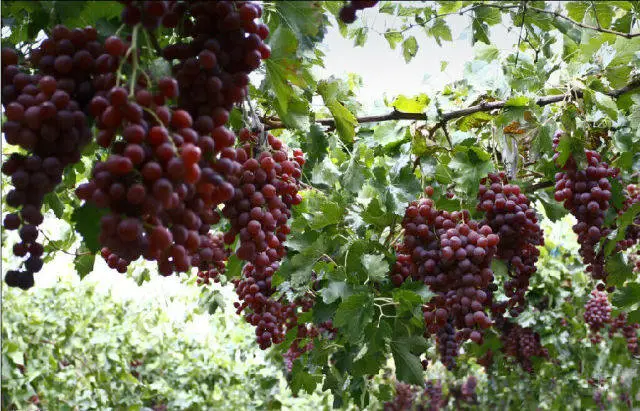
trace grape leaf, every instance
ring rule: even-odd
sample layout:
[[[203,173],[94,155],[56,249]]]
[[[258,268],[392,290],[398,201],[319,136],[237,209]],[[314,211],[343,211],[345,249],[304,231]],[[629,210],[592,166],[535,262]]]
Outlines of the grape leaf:
[[[108,211],[98,208],[91,204],[86,203],[80,207],[76,208],[72,214],[71,219],[76,231],[82,235],[84,244],[91,253],[97,253],[101,247],[98,239],[100,231],[100,223],[101,217],[105,215]]]
[[[633,274],[631,267],[624,261],[622,253],[617,253],[610,256],[609,257],[606,262],[605,267],[606,270],[609,275],[607,284],[610,284],[617,287],[622,286],[627,279],[632,278]]]
[[[301,49],[310,49],[314,47],[315,43],[321,42],[326,31],[325,25],[326,19],[323,15],[323,10],[321,5],[317,2],[284,1],[272,3],[275,8],[275,13],[271,14],[273,16],[286,16],[286,18],[282,18],[279,23],[288,27],[299,41]]]
[[[640,283],[631,283],[617,289],[612,299],[612,303],[618,308],[629,308],[636,304],[640,303]]]
[[[420,358],[414,352],[421,353],[425,351],[427,343],[423,337],[419,336],[406,336],[391,340],[391,349],[395,365],[397,379],[404,382],[412,384],[423,384],[423,370]]]
[[[364,254],[361,258],[362,264],[367,273],[370,280],[373,281],[382,281],[387,275],[389,271],[389,267],[387,262],[385,260],[383,255],[375,254]]]
[[[74,267],[81,280],[87,275],[93,271],[95,260],[95,254],[82,254],[84,255],[79,255],[74,258]],[[79,252],[89,252],[86,248],[80,246]]]
[[[318,83],[317,91],[322,97],[326,107],[329,109],[335,121],[336,129],[342,141],[347,142],[353,142],[355,134],[355,129],[358,125],[356,117],[338,99],[339,95],[339,89],[336,81],[322,81]]]
[[[640,203],[635,203],[627,210],[623,214],[618,217],[617,222],[617,229],[613,231],[609,237],[604,250],[606,256],[610,255],[613,250],[618,242],[624,239],[626,232],[628,226],[633,223],[634,219],[640,214]]]
[[[312,374],[303,369],[301,362],[297,361],[294,364],[291,375],[291,381],[290,386],[292,391],[296,394],[302,389],[309,394],[312,394],[315,390],[318,384],[322,381],[323,377],[322,374]]]
[[[413,59],[416,55],[418,50],[418,44],[416,39],[414,36],[410,36],[403,41],[402,45],[403,57],[407,63]]]
[[[358,293],[350,296],[339,305],[334,318],[334,324],[343,330],[348,340],[353,343],[359,343],[364,337],[364,327],[371,322],[373,317],[373,301],[371,296],[367,293]]]
[[[394,100],[391,105],[396,109],[402,112],[413,113],[422,113],[431,100],[426,94],[422,93],[412,97],[408,97],[401,94],[397,96]]]

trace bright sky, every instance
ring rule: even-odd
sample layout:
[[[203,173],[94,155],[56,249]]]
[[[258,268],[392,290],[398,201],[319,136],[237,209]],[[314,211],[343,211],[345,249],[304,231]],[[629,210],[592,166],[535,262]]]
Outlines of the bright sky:
[[[464,63],[473,58],[469,17],[455,15],[447,18],[453,37],[453,42],[444,42],[441,48],[419,28],[415,28],[410,32],[418,39],[419,48],[417,56],[407,65],[403,59],[400,45],[392,51],[381,33],[388,27],[397,27],[397,22],[392,16],[377,13],[374,8],[360,13],[361,22],[371,29],[365,47],[355,47],[352,40],[343,38],[335,27],[330,27],[322,46],[325,55],[325,68],[317,71],[317,80],[335,76],[345,78],[349,72],[362,76],[364,86],[357,91],[358,101],[363,103],[363,112],[388,111],[380,104],[384,96],[392,97],[398,94],[410,95],[441,90],[446,83],[462,78]],[[153,264],[146,265],[152,269],[151,281],[145,284],[143,290],[139,290],[128,277],[108,268],[98,255],[93,273],[86,280],[97,281],[106,289],[112,289],[114,293],[126,298],[165,298],[184,291],[177,276],[164,278],[153,273]],[[36,286],[48,286],[63,278],[77,278],[73,268],[73,257],[59,252],[53,261],[45,265],[42,271],[36,275]],[[490,38],[499,50],[512,50],[517,42],[518,30],[501,24],[493,27]],[[46,218],[43,227],[49,238],[58,239],[67,228],[66,223],[58,221],[52,214]],[[4,246],[4,258],[12,260],[10,248]],[[17,264],[11,261],[3,267],[3,272]],[[14,233],[9,233],[7,244],[13,244]],[[443,73],[440,64],[444,61],[449,62]],[[141,267],[141,263],[137,262],[131,265]],[[229,295],[229,303],[233,302],[233,296]]]
[[[320,68],[318,72],[319,78],[326,78],[332,75],[345,78],[349,72],[362,76],[363,86],[357,93],[357,100],[363,104],[363,108],[372,109],[376,101],[381,103],[384,96],[392,97],[399,94],[412,95],[440,91],[446,84],[462,78],[464,63],[473,59],[474,49],[471,43],[471,19],[467,16],[453,15],[445,18],[452,31],[453,42],[443,42],[441,47],[418,26],[407,32],[416,37],[419,47],[417,55],[407,64],[403,57],[400,43],[392,50],[383,35],[387,28],[399,27],[398,21],[394,16],[378,13],[376,9],[368,9],[360,13],[355,25],[361,24],[370,28],[367,40],[363,47],[355,47],[352,39],[345,39],[334,26],[330,28],[323,43],[325,69]],[[512,51],[518,40],[519,28],[507,27],[504,23],[492,27],[490,38],[495,46],[502,51]],[[445,70],[441,72],[441,62],[448,62]],[[415,2],[419,5],[424,2]]]

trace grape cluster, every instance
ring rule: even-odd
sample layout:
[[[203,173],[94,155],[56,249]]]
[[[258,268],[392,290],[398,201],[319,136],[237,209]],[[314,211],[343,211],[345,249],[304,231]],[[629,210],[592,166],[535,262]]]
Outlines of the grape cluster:
[[[607,293],[603,291],[593,290],[588,301],[585,305],[584,320],[589,326],[592,332],[596,333],[607,324],[611,322],[611,314],[612,308],[609,302]]]
[[[516,316],[524,310],[525,294],[528,289],[530,277],[536,272],[535,265],[540,253],[537,246],[544,245],[544,237],[534,209],[530,205],[529,199],[521,192],[519,187],[509,183],[505,173],[492,173],[482,180],[479,189],[478,196],[479,200],[477,209],[486,215],[482,223],[488,225],[500,238],[496,256],[506,262],[512,278],[504,282],[504,290],[509,299],[506,303],[494,304],[493,309],[497,315],[504,313],[507,307],[511,309],[511,315]]]
[[[233,190],[213,168],[216,164],[203,158],[203,152],[212,158],[216,153],[214,139],[199,136],[192,128],[192,118],[186,111],[155,103],[177,96],[177,84],[168,77],[158,80],[158,91],[155,96],[139,84],[129,92],[123,87],[113,86],[106,96],[96,95],[88,106],[95,118],[99,131],[98,144],[111,149],[107,160],[95,162],[90,181],[79,186],[76,191],[79,198],[110,211],[101,220],[100,243],[105,245],[108,265],[123,272],[128,264],[142,256],[148,260],[158,262],[159,273],[169,276],[173,271],[186,272],[192,266],[201,266],[206,270],[213,261],[215,248],[208,234],[210,225],[218,222],[220,218],[214,207],[231,196]],[[220,150],[225,146],[221,143],[216,149]]]
[[[89,27],[82,29],[70,29],[62,25],[54,26],[50,37],[42,41],[39,47],[31,53],[30,60],[32,66],[41,74],[54,77],[57,81],[58,89],[62,90],[69,94],[85,113],[88,104],[96,93],[108,90],[110,84],[115,82],[116,72],[127,46],[116,37],[112,36],[106,39],[103,44],[97,41],[97,32],[95,28]]]
[[[339,17],[342,22],[346,24],[350,24],[356,21],[356,11],[374,7],[378,2],[377,0],[353,0],[350,1],[342,7],[339,13]]]
[[[540,336],[528,327],[523,327],[517,324],[508,322],[504,322],[501,328],[502,333],[501,338],[504,354],[515,359],[526,372],[533,373],[533,367],[531,361],[531,357],[535,356],[548,358],[548,351],[540,344]]]
[[[402,411],[411,410],[413,407],[415,399],[417,395],[415,387],[409,384],[403,383],[397,383],[395,389],[396,387],[396,394],[393,400],[389,401],[384,404],[384,411]]]
[[[166,1],[162,0],[142,1],[118,0],[125,6],[121,14],[121,18],[122,22],[130,26],[134,26],[139,23],[148,30],[152,31],[162,26],[168,28],[176,28],[187,8],[187,3],[182,1],[172,0]]]
[[[623,239],[616,244],[615,252],[620,252],[628,249],[632,247],[640,241],[640,216],[638,216],[634,219],[633,223],[628,225],[625,231]],[[620,215],[624,213],[635,204],[640,202],[640,188],[634,184],[628,184],[626,188],[625,197],[625,201],[622,208],[619,212]],[[635,269],[640,272],[640,261],[635,261]],[[640,256],[640,250],[636,252]]]
[[[256,158],[252,157],[253,146],[248,142],[238,149],[235,161],[240,165],[236,174],[227,178],[236,187],[233,197],[225,203],[222,213],[230,222],[231,227],[224,235],[226,244],[232,244],[239,236],[239,246],[236,251],[236,256],[240,259],[248,262],[243,271],[243,278],[236,281],[236,291],[242,302],[237,304],[238,314],[247,308],[251,311],[245,315],[247,320],[257,328],[259,345],[263,348],[282,341],[286,317],[283,308],[283,304],[270,298],[275,291],[271,284],[271,277],[278,268],[280,260],[286,255],[284,243],[291,228],[286,224],[291,216],[290,206],[301,203],[302,199],[298,192],[301,167],[305,162],[301,150],[294,150],[292,158],[288,156],[281,141],[269,134],[268,141],[271,149],[262,151]],[[252,138],[245,129],[243,140]]]
[[[202,134],[207,134],[216,128],[227,123],[230,111],[234,104],[241,103],[246,96],[250,73],[258,68],[262,59],[268,59],[271,53],[269,46],[264,43],[269,33],[269,28],[258,20],[263,15],[260,4],[248,2],[219,1],[215,2],[201,1],[193,1],[186,4],[186,15],[193,16],[193,20],[185,20],[182,25],[182,36],[193,39],[188,42],[175,43],[164,48],[163,53],[166,60],[178,62],[173,66],[173,73],[179,84],[180,93],[177,103],[194,117],[196,130]]]
[[[424,411],[437,411],[445,407],[448,403],[448,399],[443,395],[442,384],[440,380],[436,380],[432,381],[428,381],[426,382],[420,399],[420,403],[417,409]]]
[[[414,280],[423,282],[436,294],[429,303],[423,306],[423,314],[426,327],[426,335],[437,334],[441,352],[446,365],[452,366],[451,358],[455,357],[458,343],[468,339],[478,343],[482,343],[482,330],[491,326],[491,321],[484,310],[491,305],[490,291],[493,279],[493,273],[490,267],[491,260],[496,253],[499,237],[493,233],[490,227],[471,220],[468,211],[450,212],[436,209],[432,198],[423,198],[408,205],[402,224],[404,231],[404,240],[397,248],[397,261],[391,273],[392,282],[397,286],[410,276]],[[427,187],[424,192],[429,196],[433,194],[433,187]]]
[[[640,328],[640,324],[636,323],[630,323],[628,322],[626,313],[621,313],[619,316],[613,319],[609,333],[610,337],[619,332],[626,339],[628,351],[633,354],[640,354],[638,343],[638,331]]]
[[[611,168],[606,162],[602,162],[599,154],[590,150],[586,150],[586,156],[588,164],[586,170],[578,170],[578,164],[572,156],[568,158],[561,171],[556,174],[555,195],[556,201],[563,202],[565,208],[569,210],[579,222],[572,227],[577,236],[580,247],[580,255],[594,279],[606,279],[606,274],[604,267],[604,255],[600,253],[596,254],[595,247],[602,237],[606,237],[612,230],[603,226],[605,213],[610,206],[611,194],[611,179],[617,178],[620,169]],[[553,142],[556,150],[560,140],[560,133],[556,133]],[[554,161],[560,155],[556,153],[554,157]]]
[[[456,358],[458,355],[458,348],[459,348],[454,328],[450,321],[448,321],[443,328],[440,329],[436,334],[437,347],[442,363],[450,370],[454,368],[456,364]]]
[[[224,274],[226,270],[225,262],[227,261],[230,254],[230,249],[225,245],[222,233],[210,233],[204,237],[204,249],[211,251],[205,251],[206,257],[203,261],[207,264],[203,265],[198,261],[193,262],[195,266],[199,266],[198,277],[198,284],[209,284],[211,281],[216,282],[220,281],[220,275]],[[207,258],[209,253],[211,253],[211,258]]]
[[[24,270],[9,270],[5,278],[7,285],[27,289],[34,285],[33,274],[41,270],[43,262],[41,257],[45,248],[37,241],[38,233],[37,227],[44,220],[41,210],[45,194],[52,192],[61,181],[64,168],[80,160],[82,149],[91,139],[91,132],[85,112],[86,104],[95,91],[94,82],[101,76],[115,70],[115,65],[106,64],[105,60],[113,61],[108,49],[98,42],[96,30],[91,27],[71,30],[59,24],[53,28],[50,37],[44,39],[38,48],[30,52],[28,63],[36,74],[28,74],[27,68],[20,68],[17,52],[9,48],[2,48],[2,102],[7,118],[1,127],[7,143],[21,147],[28,155],[13,154],[2,164],[2,172],[9,177],[14,188],[6,196],[7,205],[20,211],[7,214],[4,219],[4,228],[19,231],[21,241],[13,246],[14,255],[21,257],[29,256],[23,264]]]
[[[477,384],[477,378],[474,376],[469,376],[466,381],[462,385],[460,391],[460,397],[461,401],[468,403],[477,403],[477,396],[476,392]]]

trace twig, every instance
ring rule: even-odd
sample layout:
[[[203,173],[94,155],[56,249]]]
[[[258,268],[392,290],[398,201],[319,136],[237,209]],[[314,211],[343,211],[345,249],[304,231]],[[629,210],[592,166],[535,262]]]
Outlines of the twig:
[[[520,46],[522,38],[522,33],[524,28],[525,22],[525,15],[526,13],[527,1],[525,0],[522,3],[522,20],[519,33],[517,46],[516,47],[516,55],[514,65],[514,67],[517,67],[518,59],[519,58]]]
[[[154,33],[150,32],[149,31],[148,35],[152,45],[156,52],[158,56],[164,58],[164,54],[162,50]]]
[[[40,229],[39,231],[44,237],[48,242],[49,245],[56,251],[62,252],[65,254],[72,256],[77,257],[85,255],[89,255],[93,253],[89,252],[79,253],[77,251],[73,253],[70,252],[59,248],[52,245],[52,240],[46,235],[44,231]]]
[[[454,119],[468,116],[475,113],[491,111],[505,107],[507,101],[493,101],[489,102],[483,102],[479,104],[462,109],[444,113],[440,116],[440,122],[447,122]],[[396,120],[406,120],[427,121],[427,116],[423,113],[411,113],[401,112],[395,109],[391,112],[383,115],[368,116],[364,116],[356,118],[358,123],[366,123]],[[582,90],[574,90],[568,93],[548,96],[543,96],[536,100],[535,104],[539,106],[543,106],[577,98],[583,98],[583,94]],[[640,79],[637,79],[621,88],[602,93],[611,97],[616,98],[625,93],[640,88]],[[279,118],[273,117],[266,117],[261,119],[265,126],[265,130],[285,128],[284,124]],[[315,122],[322,125],[335,127],[335,119],[320,119]]]
[[[537,183],[525,188],[524,191],[527,192],[531,192],[546,188],[552,187],[556,184],[552,181],[544,181]]]
[[[583,28],[601,32],[606,33],[612,34],[623,37],[629,39],[640,36],[640,32],[638,33],[625,33],[621,32],[600,27],[596,27],[592,26],[579,22],[561,14],[559,11],[550,11],[534,7],[529,7],[529,9],[537,12],[551,15],[565,20],[575,25]],[[495,5],[487,5],[491,7],[495,7]]]

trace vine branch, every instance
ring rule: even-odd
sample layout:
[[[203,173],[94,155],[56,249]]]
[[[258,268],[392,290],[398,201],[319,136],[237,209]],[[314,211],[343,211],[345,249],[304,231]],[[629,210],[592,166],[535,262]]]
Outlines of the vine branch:
[[[447,122],[454,119],[468,116],[480,112],[485,112],[503,108],[506,106],[507,101],[492,101],[490,102],[485,102],[465,108],[444,113],[439,116],[437,126],[442,127]],[[396,120],[407,120],[428,121],[427,115],[423,113],[412,113],[402,112],[395,109],[388,114],[357,117],[356,119],[358,123],[366,123]],[[544,106],[555,103],[576,98],[583,98],[583,90],[574,90],[565,94],[545,96],[538,98],[535,103],[539,106]],[[640,88],[640,79],[636,79],[625,86],[621,88],[602,93],[616,99],[623,94],[636,89]],[[261,119],[265,126],[265,130],[280,129],[285,127],[284,123],[277,117],[265,117]],[[316,120],[316,123],[330,127],[335,127],[335,121],[333,118]]]

